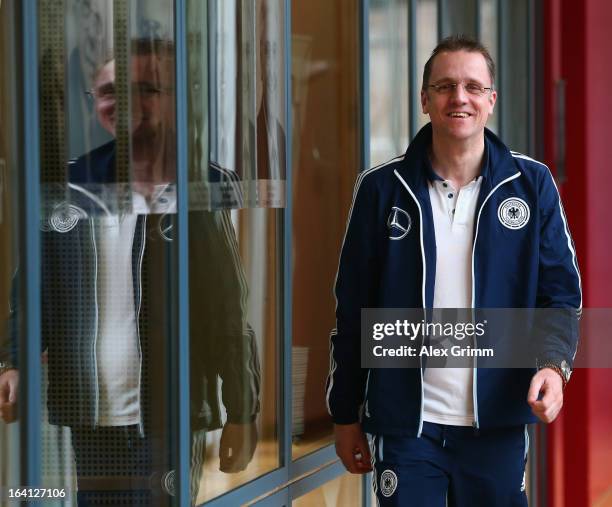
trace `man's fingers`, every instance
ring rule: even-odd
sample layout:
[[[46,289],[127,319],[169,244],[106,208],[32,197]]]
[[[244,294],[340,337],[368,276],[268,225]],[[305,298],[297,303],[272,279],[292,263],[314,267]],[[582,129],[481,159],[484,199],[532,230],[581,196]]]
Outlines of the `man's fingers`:
[[[366,471],[371,471],[371,458],[369,446],[367,441],[364,437],[359,444],[357,451],[354,455],[356,461],[361,470]]]
[[[537,402],[543,383],[543,379],[539,378],[536,376],[532,379],[528,393],[527,399],[528,403],[532,406]]]
[[[366,447],[360,446],[353,451],[352,456],[352,460],[356,467],[358,473],[363,473],[367,472],[371,470],[371,460],[370,456],[369,449],[366,442]]]
[[[4,382],[0,383],[0,406],[1,408],[4,404],[9,402],[10,398],[10,389],[8,383],[9,382]]]
[[[549,423],[555,420],[559,413],[562,407],[562,401],[555,401],[548,405],[541,400],[536,402],[532,406],[532,411],[542,422]]]
[[[17,399],[17,383],[10,382],[9,385],[9,403],[13,404],[16,403]]]
[[[364,438],[360,446],[360,452],[362,453],[363,459],[366,463],[370,463],[371,462],[371,458],[370,449],[367,439]]]
[[[352,454],[352,453],[337,451],[339,457],[348,472],[353,473],[357,473],[357,466]]]
[[[224,452],[220,454],[220,470],[225,473],[232,473],[242,471],[238,465],[238,458],[237,454],[233,448],[230,452],[230,448],[226,448]]]
[[[545,384],[544,383],[544,387],[542,391],[544,393],[542,398],[541,400],[546,408],[552,405],[556,398],[555,394],[550,387]]]
[[[352,473],[362,474],[370,471],[371,467],[370,463],[371,459],[368,442],[363,432],[359,423],[344,425],[335,425],[334,428],[336,444],[336,452],[347,470]]]
[[[17,401],[18,389],[18,375],[16,370],[9,370],[0,375],[0,406],[4,403],[9,403],[13,404]]]
[[[349,451],[345,450],[345,451],[338,450],[337,453],[348,472],[356,474],[361,474],[366,473],[371,470],[368,457],[366,457],[364,453],[358,449],[356,449]]]

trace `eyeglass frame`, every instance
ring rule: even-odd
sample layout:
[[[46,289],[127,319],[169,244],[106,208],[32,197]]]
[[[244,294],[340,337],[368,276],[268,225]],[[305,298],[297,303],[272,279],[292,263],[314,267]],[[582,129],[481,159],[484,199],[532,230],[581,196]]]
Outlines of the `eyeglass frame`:
[[[156,94],[162,94],[171,95],[174,89],[170,87],[165,87],[155,86],[148,82],[137,82],[132,84],[132,87],[146,88]],[[111,93],[101,94],[97,94],[98,90],[93,88],[85,91],[85,95],[91,100],[98,100],[103,99],[107,96],[113,96],[113,98],[115,94],[115,90]],[[134,94],[132,91],[132,95]]]
[[[494,87],[485,87],[473,82],[464,83],[464,82],[459,83],[457,82],[447,82],[449,83],[434,84],[430,84],[425,87],[428,88],[433,88],[437,93],[441,95],[452,94],[457,88],[461,84],[466,92],[471,95],[478,96],[484,96],[486,93],[494,91]],[[478,91],[475,90],[471,91],[467,87],[471,85],[477,87]],[[439,87],[444,87],[449,86],[448,91],[440,91]]]

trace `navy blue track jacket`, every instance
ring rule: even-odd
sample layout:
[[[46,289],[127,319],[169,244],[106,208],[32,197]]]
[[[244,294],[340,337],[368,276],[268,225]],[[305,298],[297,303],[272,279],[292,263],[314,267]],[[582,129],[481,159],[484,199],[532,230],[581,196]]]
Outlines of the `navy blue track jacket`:
[[[416,368],[394,369],[363,369],[360,365],[360,325],[362,308],[433,308],[436,255],[436,242],[427,181],[435,177],[427,153],[433,134],[429,123],[416,136],[405,155],[361,173],[356,182],[335,288],[337,324],[330,337],[330,370],[326,387],[328,410],[336,424],[348,424],[361,421],[365,431],[375,434],[420,435],[422,424],[423,370]],[[472,308],[575,308],[579,316],[582,306],[580,277],[574,246],[554,179],[546,166],[526,156],[511,151],[489,130],[485,129],[485,158],[481,174],[483,179],[475,215],[475,228],[472,261]],[[475,369],[473,388],[475,426],[482,428],[523,424],[537,421],[526,401],[529,385],[535,369]],[[543,338],[538,354],[539,363],[565,360],[572,366],[578,340],[577,327],[558,329]],[[502,223],[500,207],[508,198],[518,198],[528,211],[528,220],[516,229]],[[387,221],[394,206],[407,211],[412,226],[402,240],[391,239]]]

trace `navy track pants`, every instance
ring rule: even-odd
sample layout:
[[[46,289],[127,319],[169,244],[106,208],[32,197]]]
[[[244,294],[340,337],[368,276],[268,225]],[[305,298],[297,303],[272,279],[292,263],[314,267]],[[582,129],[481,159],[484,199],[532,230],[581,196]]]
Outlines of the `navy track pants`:
[[[487,429],[478,431],[470,427],[450,426],[424,422],[421,437],[401,437],[389,435],[368,435],[374,468],[373,486],[380,507],[528,507],[525,490],[525,467],[529,443],[526,426]]]

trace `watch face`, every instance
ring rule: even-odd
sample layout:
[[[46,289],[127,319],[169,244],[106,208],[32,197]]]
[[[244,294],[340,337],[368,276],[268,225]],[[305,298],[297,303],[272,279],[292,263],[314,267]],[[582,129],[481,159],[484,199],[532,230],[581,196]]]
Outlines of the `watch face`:
[[[571,375],[571,371],[569,367],[569,366],[565,360],[563,360],[560,365],[560,367],[566,379],[566,381],[568,381]]]

